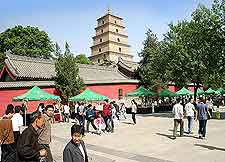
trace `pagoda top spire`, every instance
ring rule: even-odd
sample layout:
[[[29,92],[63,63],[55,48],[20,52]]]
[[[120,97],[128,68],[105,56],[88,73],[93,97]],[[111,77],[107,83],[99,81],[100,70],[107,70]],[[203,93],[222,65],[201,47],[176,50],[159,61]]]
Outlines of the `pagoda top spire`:
[[[110,6],[110,4],[107,9],[107,14],[112,14],[112,10]]]

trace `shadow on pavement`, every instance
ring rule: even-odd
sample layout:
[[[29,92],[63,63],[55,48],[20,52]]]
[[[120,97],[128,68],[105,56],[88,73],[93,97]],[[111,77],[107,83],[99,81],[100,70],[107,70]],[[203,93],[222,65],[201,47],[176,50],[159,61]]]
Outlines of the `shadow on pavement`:
[[[123,122],[121,123],[127,124],[134,125],[132,122]]]
[[[147,117],[151,116],[154,117],[168,118],[172,118],[175,116],[173,114],[168,112],[169,113],[160,113],[146,114],[138,114],[138,116]]]
[[[225,151],[225,148],[221,148],[212,146],[199,144],[195,144],[195,146],[197,146],[209,149],[210,150],[216,150]]]
[[[155,133],[158,135],[166,137],[172,140],[176,139],[174,138],[173,135],[164,134],[160,133]]]

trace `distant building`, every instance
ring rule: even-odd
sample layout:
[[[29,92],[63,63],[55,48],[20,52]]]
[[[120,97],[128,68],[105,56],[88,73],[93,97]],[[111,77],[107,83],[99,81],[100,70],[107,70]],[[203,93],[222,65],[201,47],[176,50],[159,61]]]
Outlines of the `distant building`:
[[[128,43],[128,36],[123,25],[122,18],[117,16],[113,15],[110,9],[108,9],[107,14],[103,16],[98,19],[97,20],[97,27],[95,28],[96,34],[93,38],[93,46],[91,46],[91,56],[88,58],[94,63],[102,63],[107,60],[112,62],[117,63],[119,58],[121,58],[125,61],[133,62],[133,55],[130,54],[130,46]]]
[[[24,93],[35,85],[48,92],[56,95],[60,95],[60,92],[55,88],[54,77],[56,76],[55,67],[55,63],[53,60],[36,58],[14,55],[7,53],[4,67],[0,75],[0,116],[3,112],[8,103],[12,103],[12,98],[16,96],[20,95]],[[121,62],[112,66],[105,66],[91,65],[79,64],[79,73],[80,77],[84,80],[86,87],[96,92],[109,97],[111,99],[117,99],[134,90],[137,88],[139,81],[135,79],[132,79],[133,72],[127,73],[128,67],[126,67],[127,69],[122,70],[125,65]],[[29,102],[29,111],[33,111],[37,108],[37,104],[43,101],[39,101],[37,102]],[[53,103],[48,101],[47,103]],[[21,104],[20,102],[15,104]],[[122,73],[125,72],[126,74]]]

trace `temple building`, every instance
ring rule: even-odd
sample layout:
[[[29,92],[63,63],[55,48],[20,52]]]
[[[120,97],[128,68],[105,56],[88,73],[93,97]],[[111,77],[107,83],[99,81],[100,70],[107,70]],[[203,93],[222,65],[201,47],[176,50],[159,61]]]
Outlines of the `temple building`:
[[[35,85],[48,92],[56,95],[60,95],[60,93],[55,87],[54,78],[56,75],[55,68],[55,64],[54,60],[46,59],[35,58],[23,56],[14,55],[8,52],[6,54],[5,64],[0,74],[0,116],[2,115],[8,103],[13,103],[14,105],[21,104],[21,102],[12,102],[12,98],[16,96],[20,95],[26,92],[30,89]],[[124,96],[127,93],[132,91],[136,89],[139,83],[139,81],[131,77],[133,75],[133,71],[128,72],[130,67],[124,64],[121,61],[116,64],[112,66],[105,66],[93,65],[79,64],[79,74],[85,83],[86,87],[96,92],[109,97],[111,99],[117,99]],[[29,107],[28,112],[34,111],[37,107],[38,103],[43,101],[32,101],[28,103]],[[45,101],[46,104],[51,103],[50,101]]]
[[[130,54],[130,46],[128,43],[128,36],[125,30],[125,28],[123,24],[123,20],[121,17],[113,15],[111,10],[109,8],[107,12],[104,16],[103,16],[97,19],[97,26],[95,29],[96,33],[94,37],[93,38],[93,44],[91,47],[91,56],[88,58],[94,63],[95,63],[99,64],[105,62],[103,61],[108,61],[116,63],[118,62],[119,58],[121,58],[125,61],[133,62],[133,55]]]

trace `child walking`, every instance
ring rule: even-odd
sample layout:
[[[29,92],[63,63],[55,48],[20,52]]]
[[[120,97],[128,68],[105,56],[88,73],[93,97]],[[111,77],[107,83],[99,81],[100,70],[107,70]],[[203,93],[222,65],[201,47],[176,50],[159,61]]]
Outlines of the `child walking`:
[[[101,135],[103,131],[102,130],[105,123],[103,117],[102,119],[102,114],[100,113],[98,113],[98,116],[96,120],[95,120],[97,128],[97,134],[100,135]]]

